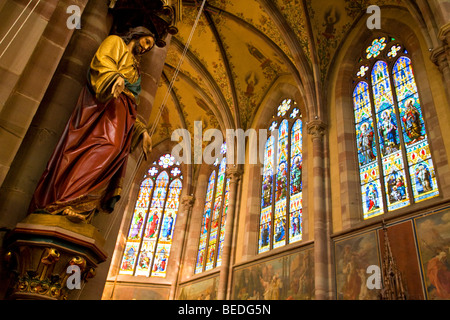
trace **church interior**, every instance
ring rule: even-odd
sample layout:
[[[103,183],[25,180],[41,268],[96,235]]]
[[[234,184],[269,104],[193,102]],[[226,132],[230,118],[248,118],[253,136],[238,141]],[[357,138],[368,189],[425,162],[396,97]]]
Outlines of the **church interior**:
[[[0,299],[13,300],[450,300],[450,135],[445,134],[450,125],[450,1],[437,0],[0,0],[0,187]],[[111,212],[95,211],[90,221],[72,221],[68,215],[28,211],[33,194],[77,104],[94,54],[107,37],[141,25],[154,33],[155,46],[139,60],[141,86],[136,110],[151,138],[152,152],[144,154],[140,145],[129,152],[119,198]]]

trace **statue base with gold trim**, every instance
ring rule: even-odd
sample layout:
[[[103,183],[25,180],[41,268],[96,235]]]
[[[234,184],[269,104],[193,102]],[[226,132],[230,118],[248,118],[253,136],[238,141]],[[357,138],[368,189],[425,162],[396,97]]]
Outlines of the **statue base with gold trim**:
[[[7,235],[5,240],[6,252],[6,259],[10,273],[10,281],[6,299],[59,300],[75,299],[88,279],[94,277],[97,265],[105,261],[107,256],[102,248],[105,241],[96,228],[89,224],[72,223],[65,216],[44,214],[31,214],[21,222]]]

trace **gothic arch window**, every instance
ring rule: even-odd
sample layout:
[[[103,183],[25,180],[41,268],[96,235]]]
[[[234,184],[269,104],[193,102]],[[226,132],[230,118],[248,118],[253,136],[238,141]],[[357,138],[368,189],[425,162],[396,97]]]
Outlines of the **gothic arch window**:
[[[295,102],[291,99],[284,99],[278,107],[269,128],[269,136],[266,143],[262,176],[261,206],[258,250],[258,254],[302,239],[302,116]]]
[[[207,188],[204,211],[201,226],[201,230],[196,264],[195,269],[195,274],[210,270],[221,265],[226,221],[229,199],[229,180],[226,176],[226,146],[225,142],[221,148],[221,157],[218,157],[214,163],[214,168],[209,177]]]
[[[171,250],[173,233],[178,212],[183,177],[177,161],[169,154],[165,154],[155,161],[143,178],[140,188],[126,242],[119,274],[139,276],[166,277],[167,265]]]
[[[396,39],[387,35],[383,35],[375,39],[367,46],[355,72],[354,80],[353,103],[362,198],[363,216],[366,219],[438,196],[439,192],[422,112],[421,103],[413,69],[413,63],[406,48]]]

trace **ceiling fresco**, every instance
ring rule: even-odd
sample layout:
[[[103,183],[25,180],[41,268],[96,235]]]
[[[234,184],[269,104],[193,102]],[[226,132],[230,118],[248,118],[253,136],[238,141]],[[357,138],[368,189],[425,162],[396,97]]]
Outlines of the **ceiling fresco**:
[[[193,134],[195,121],[202,121],[202,129],[215,128],[223,130],[230,128],[250,129],[259,107],[279,77],[290,77],[301,86],[303,79],[310,78],[325,83],[334,57],[345,37],[357,19],[366,14],[366,8],[372,4],[401,6],[403,0],[241,0],[207,0],[174,84],[166,104],[167,111],[163,113],[153,137],[154,145],[170,137],[172,132],[178,128],[186,128]],[[163,75],[155,100],[150,123],[154,122],[157,110],[163,101],[189,38],[202,1],[198,0],[182,0],[182,10],[181,21],[176,25],[179,31],[170,41],[163,71]],[[319,79],[314,79],[313,66],[317,60]]]

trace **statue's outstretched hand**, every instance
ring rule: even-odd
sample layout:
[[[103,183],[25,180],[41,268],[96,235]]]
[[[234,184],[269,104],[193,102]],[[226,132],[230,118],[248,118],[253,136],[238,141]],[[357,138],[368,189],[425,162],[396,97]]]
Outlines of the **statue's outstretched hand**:
[[[111,94],[112,94],[114,98],[118,98],[119,96],[123,91],[125,87],[125,80],[121,77],[119,76],[114,83],[112,87]]]

